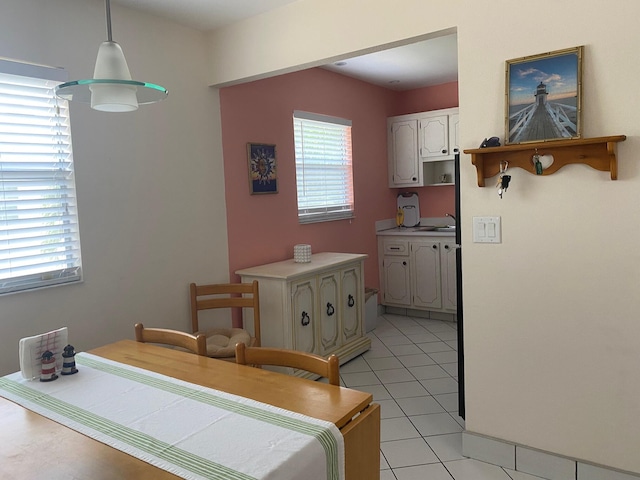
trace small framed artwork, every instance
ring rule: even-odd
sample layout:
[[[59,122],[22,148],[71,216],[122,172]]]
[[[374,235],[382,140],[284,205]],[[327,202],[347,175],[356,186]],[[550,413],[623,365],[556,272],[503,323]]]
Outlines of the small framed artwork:
[[[248,143],[247,147],[249,170],[249,182],[251,194],[263,194],[278,193],[277,180],[276,157],[276,145],[268,144]]]
[[[505,144],[514,144],[576,138],[581,138],[582,132],[581,116],[582,108],[582,68],[583,46],[506,61],[506,123]]]

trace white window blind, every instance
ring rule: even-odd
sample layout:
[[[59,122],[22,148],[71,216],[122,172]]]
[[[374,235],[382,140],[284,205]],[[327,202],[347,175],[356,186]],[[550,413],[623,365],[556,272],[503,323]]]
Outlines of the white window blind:
[[[352,162],[351,121],[344,119],[295,110],[293,119],[294,127],[298,210],[299,223],[307,223],[352,218],[354,202],[353,187]]]
[[[67,78],[64,70],[0,59],[0,294],[81,280],[81,260],[69,114],[67,102],[55,96],[53,88]]]

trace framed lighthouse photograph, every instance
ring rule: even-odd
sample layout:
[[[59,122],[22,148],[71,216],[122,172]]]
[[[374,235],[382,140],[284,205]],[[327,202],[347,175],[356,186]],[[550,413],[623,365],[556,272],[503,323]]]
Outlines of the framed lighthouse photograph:
[[[582,110],[582,68],[583,46],[571,48],[506,61],[506,121],[505,144],[515,144],[577,138],[581,138],[582,132],[581,114]]]

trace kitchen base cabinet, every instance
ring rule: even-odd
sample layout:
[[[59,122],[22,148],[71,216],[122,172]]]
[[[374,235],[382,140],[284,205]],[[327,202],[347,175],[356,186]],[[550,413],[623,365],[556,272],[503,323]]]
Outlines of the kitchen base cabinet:
[[[372,341],[366,336],[363,324],[364,314],[364,279],[363,264],[366,254],[319,253],[312,255],[310,263],[295,263],[293,259],[244,269],[236,271],[243,283],[257,280],[259,284],[262,346],[291,349],[317,354],[326,357],[335,353],[341,365],[369,349]],[[275,367],[273,369],[308,378],[317,378],[317,374]]]
[[[440,242],[430,241],[413,241],[410,243],[412,274],[412,306],[416,308],[435,309],[442,309],[441,286],[440,249]]]
[[[384,241],[379,240],[378,250],[381,254],[379,269],[381,277],[381,285],[387,287],[382,289],[383,297],[383,304],[389,304],[405,306],[411,306],[411,288],[410,284],[411,280],[410,274],[409,243],[406,238],[396,237],[385,237]]]
[[[387,306],[438,312],[455,313],[457,308],[456,298],[456,273],[455,252],[456,246],[454,240],[445,240],[441,237],[433,238],[425,237],[409,239],[405,236],[387,236],[378,236],[379,265],[381,280],[382,304]]]
[[[456,246],[455,242],[442,243],[442,247],[440,252],[442,288],[442,307],[446,310],[456,311],[457,307],[456,254]]]

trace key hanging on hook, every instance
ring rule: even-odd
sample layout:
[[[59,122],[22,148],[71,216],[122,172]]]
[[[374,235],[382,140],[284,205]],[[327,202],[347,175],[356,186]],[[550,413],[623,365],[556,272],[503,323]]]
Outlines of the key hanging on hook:
[[[541,162],[540,160],[540,156],[538,153],[538,149],[536,148],[532,159],[535,169],[536,175],[542,175],[543,171],[543,167]]]
[[[508,161],[500,161],[500,174],[499,179],[497,185],[498,190],[498,194],[501,198],[508,188],[512,176],[506,174],[508,166]]]

